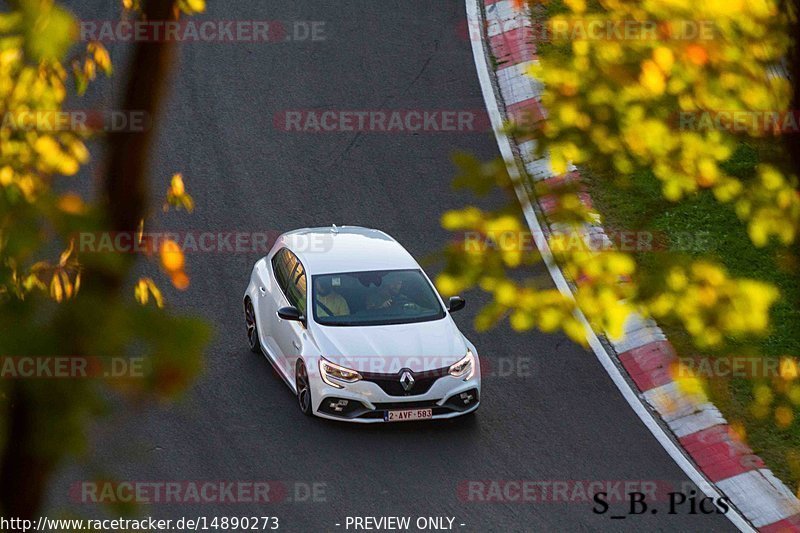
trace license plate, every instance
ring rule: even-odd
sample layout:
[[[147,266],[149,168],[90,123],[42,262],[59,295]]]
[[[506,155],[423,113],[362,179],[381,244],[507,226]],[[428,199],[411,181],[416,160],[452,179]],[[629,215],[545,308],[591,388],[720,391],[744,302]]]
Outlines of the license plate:
[[[398,410],[386,411],[384,415],[384,420],[388,422],[392,422],[407,421],[428,419],[432,418],[432,408],[426,408],[424,409]]]

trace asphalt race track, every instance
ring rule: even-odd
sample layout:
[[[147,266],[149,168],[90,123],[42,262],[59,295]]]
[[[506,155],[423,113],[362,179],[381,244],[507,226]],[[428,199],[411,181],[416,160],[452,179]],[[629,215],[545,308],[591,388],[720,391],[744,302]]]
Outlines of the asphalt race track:
[[[292,396],[265,359],[248,352],[241,300],[256,253],[188,254],[191,287],[186,293],[167,291],[170,302],[183,312],[203,316],[214,324],[215,336],[208,350],[205,373],[179,404],[130,407],[94,425],[88,457],[62,470],[51,491],[46,511],[51,517],[66,509],[91,517],[109,514],[102,506],[77,503],[68,494],[74,483],[101,477],[132,481],[279,480],[288,491],[286,500],[272,503],[162,504],[141,508],[141,515],[175,519],[185,516],[278,516],[283,531],[344,531],[346,516],[454,516],[459,531],[574,531],[597,530],[726,531],[735,529],[723,515],[667,514],[662,501],[660,512],[613,521],[609,515],[625,513],[626,505],[617,505],[604,515],[593,514],[591,501],[473,502],[458,496],[466,480],[601,481],[647,480],[679,487],[688,480],[634,414],[591,353],[558,336],[514,333],[506,326],[478,335],[470,324],[481,303],[479,296],[467,293],[468,307],[455,319],[493,369],[514,364],[512,376],[485,376],[482,406],[474,419],[442,423],[356,426],[302,417]],[[205,18],[217,20],[281,20],[324,21],[325,41],[296,43],[182,43],[174,68],[169,105],[155,122],[159,137],[151,169],[156,220],[151,229],[254,232],[338,223],[377,227],[394,236],[420,259],[442,247],[449,236],[438,224],[442,211],[476,202],[469,194],[453,191],[451,153],[463,149],[487,160],[499,155],[490,132],[421,133],[301,133],[276,130],[274,116],[289,109],[412,110],[476,110],[483,106],[465,26],[462,0],[358,0],[340,1],[210,0]],[[192,216],[157,213],[170,175],[181,170],[198,207]],[[114,106],[124,75],[125,44],[109,45],[118,70],[116,79],[98,81],[80,106]],[[119,2],[106,0],[66,1],[81,19],[119,19]],[[320,493],[307,499],[307,488],[315,484]],[[93,168],[81,174],[90,184]]]

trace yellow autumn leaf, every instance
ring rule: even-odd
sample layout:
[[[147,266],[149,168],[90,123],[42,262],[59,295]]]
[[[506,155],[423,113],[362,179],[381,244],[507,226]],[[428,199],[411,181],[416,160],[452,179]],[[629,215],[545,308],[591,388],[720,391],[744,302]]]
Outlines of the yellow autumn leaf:
[[[181,271],[177,271],[172,273],[170,277],[172,283],[175,288],[181,291],[185,290],[189,287],[190,281],[189,277],[185,272]]]
[[[68,275],[65,271],[61,270],[58,273],[64,293],[64,299],[70,299],[73,295],[73,287]]]
[[[167,272],[172,273],[182,271],[185,265],[185,256],[179,246],[174,240],[166,239],[162,244],[160,251],[161,263],[163,267]]]
[[[74,215],[79,215],[86,212],[86,207],[80,196],[74,193],[66,193],[59,198],[57,205],[61,211]]]
[[[640,84],[650,93],[653,95],[660,95],[664,92],[666,85],[664,74],[655,62],[651,60],[647,60],[642,63],[642,68],[639,80]]]
[[[149,292],[147,283],[146,279],[142,278],[137,283],[134,290],[135,300],[142,305],[146,305],[149,300]]]
[[[89,50],[95,62],[107,76],[111,76],[113,72],[113,69],[109,52],[101,42],[94,42],[89,45]]]
[[[75,243],[74,239],[72,239],[67,249],[61,253],[59,260],[59,266],[65,266],[73,253],[75,248]]]
[[[182,196],[185,192],[185,186],[184,186],[182,174],[176,173],[171,180],[171,184],[170,193],[176,196]]]
[[[52,277],[50,284],[50,294],[53,299],[57,302],[62,302],[63,298],[63,288],[61,285],[59,276],[57,274]]]
[[[160,290],[151,278],[140,278],[137,283],[134,289],[134,294],[136,301],[142,305],[148,305],[151,295],[158,308],[162,308],[164,304],[162,295]]]

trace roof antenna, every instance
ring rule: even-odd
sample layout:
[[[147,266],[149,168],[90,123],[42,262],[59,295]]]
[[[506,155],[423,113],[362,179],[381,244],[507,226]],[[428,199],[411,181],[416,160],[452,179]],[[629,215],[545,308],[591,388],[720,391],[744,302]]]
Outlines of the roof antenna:
[[[336,234],[338,234],[339,231],[337,226],[335,225],[337,224],[332,224],[331,231],[331,233]]]

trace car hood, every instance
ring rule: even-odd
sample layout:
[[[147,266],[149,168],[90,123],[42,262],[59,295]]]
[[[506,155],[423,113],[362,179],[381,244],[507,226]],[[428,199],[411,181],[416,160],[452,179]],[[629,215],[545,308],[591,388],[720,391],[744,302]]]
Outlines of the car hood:
[[[446,315],[444,319],[434,321],[380,326],[317,326],[314,336],[322,355],[332,362],[362,372],[385,373],[396,373],[405,368],[418,372],[446,367],[463,358],[468,347],[462,335],[450,317]]]

